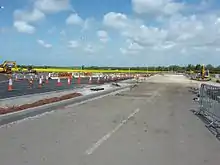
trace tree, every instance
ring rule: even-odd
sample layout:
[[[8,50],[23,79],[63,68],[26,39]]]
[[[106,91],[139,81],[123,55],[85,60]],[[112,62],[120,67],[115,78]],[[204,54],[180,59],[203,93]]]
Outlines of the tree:
[[[207,64],[209,65],[206,65],[206,69],[211,70],[215,69],[214,68],[211,64]]]
[[[186,68],[187,71],[190,71],[195,69],[195,66],[191,64],[188,64],[188,66]]]
[[[200,64],[197,64],[195,67],[196,72],[197,71],[200,71],[202,67]]]

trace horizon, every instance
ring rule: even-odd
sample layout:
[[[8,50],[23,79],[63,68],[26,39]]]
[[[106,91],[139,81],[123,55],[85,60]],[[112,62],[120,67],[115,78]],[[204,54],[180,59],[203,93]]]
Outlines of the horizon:
[[[68,66],[106,66],[113,67],[117,66],[124,67],[137,67],[179,65],[184,66],[190,64],[195,65],[199,63],[207,65],[219,66],[220,56],[219,57],[220,47],[220,13],[218,10],[220,6],[220,1],[216,0],[131,0],[92,0],[88,1],[84,0],[21,0],[23,1],[15,0],[11,1],[7,0],[0,0],[0,21],[0,40],[0,61],[11,60],[15,61],[19,64],[46,66],[57,66],[61,67]]]

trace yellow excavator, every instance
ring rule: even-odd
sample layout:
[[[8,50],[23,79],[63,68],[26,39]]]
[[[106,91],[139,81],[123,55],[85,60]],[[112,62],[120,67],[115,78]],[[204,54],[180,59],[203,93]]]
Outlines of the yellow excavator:
[[[15,61],[4,61],[4,63],[2,64],[0,64],[0,73],[12,74],[10,73],[12,73],[12,69],[17,69],[17,66]]]

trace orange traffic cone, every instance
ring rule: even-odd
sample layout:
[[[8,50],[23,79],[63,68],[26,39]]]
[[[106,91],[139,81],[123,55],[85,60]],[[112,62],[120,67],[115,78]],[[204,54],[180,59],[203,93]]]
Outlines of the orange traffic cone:
[[[92,76],[90,76],[89,80],[89,84],[92,84]]]
[[[38,87],[41,88],[42,88],[42,80],[43,79],[39,78],[39,83]]]
[[[50,83],[49,82],[49,80],[47,79],[49,79],[47,75],[46,77],[46,84]]]
[[[71,80],[69,76],[68,81],[68,85],[71,85]]]
[[[79,76],[77,82],[79,85],[81,82],[80,74]]]
[[[60,78],[58,78],[57,81],[57,86],[61,86],[62,84],[60,80]]]
[[[13,83],[11,77],[9,80],[8,87],[8,91],[12,91],[12,87]]]
[[[98,76],[97,82],[99,85],[100,81],[100,76]]]

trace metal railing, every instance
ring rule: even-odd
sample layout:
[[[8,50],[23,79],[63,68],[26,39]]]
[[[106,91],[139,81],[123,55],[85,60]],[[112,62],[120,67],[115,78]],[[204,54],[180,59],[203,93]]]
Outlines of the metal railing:
[[[199,90],[199,109],[196,113],[197,115],[201,115],[207,119],[209,124],[205,125],[209,128],[214,128],[214,129],[216,133],[216,137],[220,137],[220,131],[219,133],[220,123],[220,87],[206,84],[201,84],[201,86]]]

